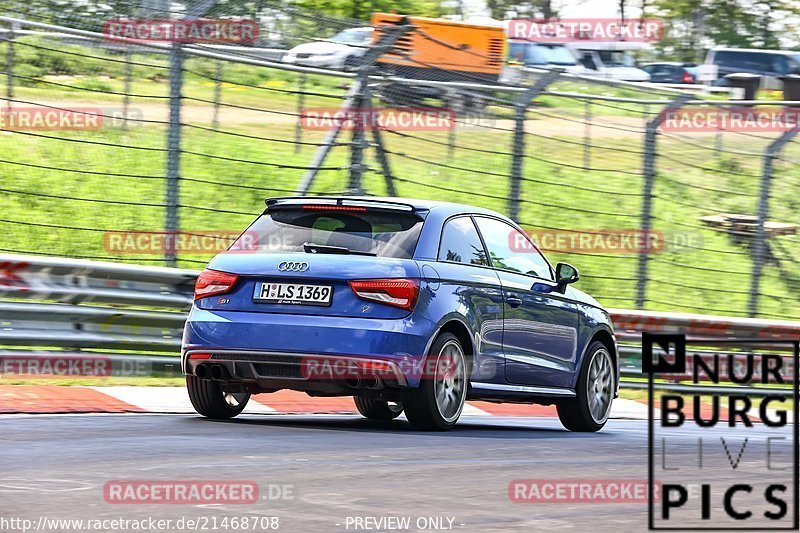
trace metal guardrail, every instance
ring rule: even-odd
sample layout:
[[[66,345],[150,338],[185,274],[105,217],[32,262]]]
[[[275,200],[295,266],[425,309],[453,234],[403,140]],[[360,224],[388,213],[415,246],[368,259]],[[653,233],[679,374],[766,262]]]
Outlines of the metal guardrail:
[[[107,262],[8,254],[0,254],[0,348],[3,357],[83,357],[94,355],[109,359],[113,372],[131,371],[137,375],[180,373],[177,359],[186,312],[192,301],[193,284],[198,272],[193,270],[138,266]],[[610,309],[619,346],[623,387],[641,388],[644,384],[626,378],[641,378],[641,335],[643,331],[685,333],[689,342],[702,337],[704,348],[721,348],[711,351],[695,350],[690,356],[702,356],[715,353],[725,354],[730,348],[730,338],[796,341],[800,336],[800,322],[713,316],[708,315]],[[674,390],[694,390],[698,392],[716,389],[706,386],[689,386],[678,383],[659,387]],[[727,339],[729,344],[714,345],[714,338]]]
[[[127,265],[103,262],[20,255],[0,254],[0,345],[33,349],[40,353],[49,349],[94,350],[118,354],[126,352],[161,354],[176,354],[179,350],[185,313],[191,304],[193,286],[197,273],[190,270]]]

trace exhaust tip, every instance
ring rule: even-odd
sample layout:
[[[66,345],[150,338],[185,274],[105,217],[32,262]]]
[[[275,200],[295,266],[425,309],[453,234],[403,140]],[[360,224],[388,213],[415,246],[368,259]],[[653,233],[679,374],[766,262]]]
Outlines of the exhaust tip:
[[[362,381],[360,376],[354,374],[349,376],[345,379],[345,383],[348,387],[353,388],[358,388],[362,385]]]
[[[364,379],[364,386],[369,389],[377,389],[381,387],[381,381],[379,377],[375,374],[371,374]]]
[[[218,365],[212,365],[210,369],[210,375],[212,379],[217,380],[221,380],[223,376],[223,368],[222,366],[217,364]]]
[[[209,375],[207,367],[207,365],[203,364],[201,364],[196,367],[194,371],[195,376],[201,379],[208,379]]]

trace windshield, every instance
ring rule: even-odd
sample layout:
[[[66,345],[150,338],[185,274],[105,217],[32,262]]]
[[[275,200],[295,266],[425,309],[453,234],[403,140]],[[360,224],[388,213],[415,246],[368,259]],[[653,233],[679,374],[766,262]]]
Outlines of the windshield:
[[[310,211],[304,208],[275,209],[259,217],[236,241],[229,250],[266,253],[309,252],[309,245],[316,245],[315,252],[330,253],[336,248],[341,252],[349,251],[361,254],[373,254],[381,257],[412,258],[423,222],[411,213],[340,211]]]
[[[347,29],[335,35],[329,39],[331,41],[344,44],[364,44],[368,42],[371,36],[371,29]]]
[[[625,51],[597,51],[603,63],[606,67],[635,67],[635,62],[631,54]]]
[[[511,42],[509,49],[509,59],[513,61],[523,61],[527,65],[562,65],[566,66],[577,65],[576,60],[572,54],[565,46],[558,44],[539,44],[535,43]]]
[[[530,48],[536,51],[540,57],[544,59],[545,63],[559,65],[575,65],[576,61],[571,52],[564,45],[535,45]]]

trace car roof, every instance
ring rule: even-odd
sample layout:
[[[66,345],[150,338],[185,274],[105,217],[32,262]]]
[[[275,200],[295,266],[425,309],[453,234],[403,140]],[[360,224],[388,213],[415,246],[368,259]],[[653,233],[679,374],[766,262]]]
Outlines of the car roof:
[[[761,53],[766,54],[789,55],[796,55],[800,54],[800,52],[788,50],[774,50],[762,49],[740,48],[718,47],[714,47],[709,51],[718,52],[722,51],[729,52],[727,51],[736,52],[742,52]]]
[[[316,200],[336,200],[351,201],[401,204],[412,207],[416,211],[430,211],[436,209],[437,211],[448,211],[448,214],[471,213],[476,213],[492,215],[507,218],[502,214],[492,210],[474,206],[453,202],[437,200],[420,199],[397,197],[361,196],[345,195],[325,195],[323,196],[309,196],[305,197],[293,196],[274,197],[267,199],[267,202],[286,200],[299,200],[306,201],[310,203]]]

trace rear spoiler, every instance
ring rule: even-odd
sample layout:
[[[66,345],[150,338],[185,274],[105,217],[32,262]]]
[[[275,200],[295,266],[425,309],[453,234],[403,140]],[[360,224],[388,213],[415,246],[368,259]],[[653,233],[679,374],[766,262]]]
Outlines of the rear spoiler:
[[[275,208],[306,206],[319,206],[324,208],[324,206],[337,207],[344,207],[363,208],[373,210],[399,211],[412,213],[416,211],[424,211],[424,209],[418,209],[414,206],[410,204],[386,199],[373,199],[357,197],[330,197],[288,196],[265,199],[267,210]]]

